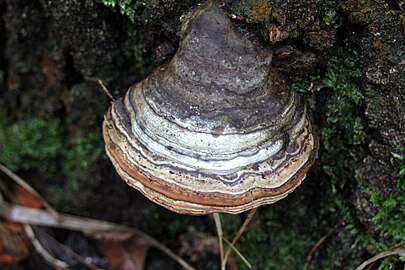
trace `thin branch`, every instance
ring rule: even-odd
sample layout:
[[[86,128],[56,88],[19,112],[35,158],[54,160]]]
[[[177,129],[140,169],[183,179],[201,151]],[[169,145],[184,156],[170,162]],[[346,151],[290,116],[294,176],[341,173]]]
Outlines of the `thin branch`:
[[[136,229],[116,224],[103,221],[68,215],[64,215],[59,213],[38,193],[25,181],[20,177],[4,166],[0,163],[0,170],[2,171],[18,184],[33,194],[43,204],[47,211],[14,205],[3,202],[0,205],[0,215],[9,220],[25,224],[30,224],[48,226],[69,229],[86,233],[101,231],[118,230],[130,232],[141,236],[152,246],[160,250],[182,266],[185,270],[193,270],[195,269],[169,249],[150,236]]]
[[[107,88],[101,80],[97,80],[98,84],[100,85],[103,90],[107,95],[114,103],[115,99]]]
[[[28,237],[33,245],[35,249],[45,260],[47,262],[53,267],[56,269],[68,269],[69,265],[65,262],[53,257],[42,245],[36,237],[32,229],[31,225],[25,224],[24,229]]]
[[[101,87],[104,92],[111,100],[113,103],[115,100],[115,99],[108,89],[104,84],[101,79],[96,78],[92,77],[85,77],[85,80],[92,82],[94,82],[98,83],[100,87]]]
[[[220,219],[219,213],[213,213],[213,215],[215,223],[218,236],[219,245],[220,253],[221,270],[225,270],[224,258],[224,254],[223,241],[222,242],[223,236],[222,227]]]
[[[361,270],[368,266],[369,264],[373,263],[378,260],[388,256],[396,255],[400,255],[401,257],[405,257],[405,250],[403,249],[393,249],[395,250],[383,252],[376,255],[365,261],[359,266],[354,270]]]
[[[250,270],[251,268],[252,270],[252,266],[248,261],[240,252],[237,248],[233,246],[231,242],[229,242],[224,236],[223,239],[232,249],[242,260]]]
[[[181,265],[185,270],[195,270],[189,264],[155,239],[152,237],[136,229],[104,221],[63,214],[59,214],[59,218],[57,219],[51,214],[44,210],[25,207],[8,203],[2,203],[0,206],[0,216],[9,220],[25,224],[39,225],[73,230],[82,232],[90,235],[102,231],[109,231],[113,230],[133,233],[142,236],[151,246],[160,250]]]
[[[188,264],[184,260],[174,253],[168,248],[160,243],[155,239],[150,236],[143,233],[142,234],[142,235],[146,240],[152,246],[160,250],[175,261],[183,267],[184,269],[189,270],[194,270],[196,269],[192,267]]]
[[[24,180],[6,167],[4,165],[0,164],[0,170],[2,171],[9,177],[19,185],[30,192],[32,194],[36,197],[47,210],[55,219],[59,219],[59,214],[42,196]]]
[[[88,267],[89,269],[94,270],[100,270],[102,269],[93,264],[88,262],[81,256],[66,246],[61,243],[51,236],[45,232],[37,228],[32,226],[34,230],[33,231],[42,237],[46,238],[49,241],[58,246],[66,254],[80,262]]]
[[[321,238],[318,241],[312,248],[308,254],[306,259],[306,263],[304,265],[303,270],[307,270],[312,259],[313,255],[326,240],[340,227],[345,225],[345,221],[341,221],[336,224],[335,224],[333,228],[332,228]]]
[[[233,239],[225,253],[223,262],[224,268],[225,266],[231,251],[235,246],[237,242],[242,235],[245,230],[252,219],[257,209],[258,208],[254,208],[250,210],[250,211],[244,222],[238,231],[236,235]]]

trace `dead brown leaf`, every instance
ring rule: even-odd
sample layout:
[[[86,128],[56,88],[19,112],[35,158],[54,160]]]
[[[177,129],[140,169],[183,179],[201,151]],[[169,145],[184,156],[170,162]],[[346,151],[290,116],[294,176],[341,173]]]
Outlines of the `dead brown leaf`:
[[[106,240],[102,240],[99,246],[101,251],[103,255],[107,258],[109,266],[114,269],[131,270],[143,270],[144,268],[148,250],[150,246],[149,246],[147,241],[141,236],[134,236],[128,239],[123,240],[127,235],[125,237],[121,237],[120,232],[112,233],[114,232],[107,232],[107,234],[101,237],[101,239],[103,238]],[[112,236],[116,236],[118,238],[113,239]],[[97,238],[100,238],[100,233]]]
[[[28,244],[18,232],[13,229],[13,227],[9,227],[6,223],[0,221],[0,265],[17,263],[23,259],[28,255]],[[15,227],[20,224],[11,224]]]
[[[102,241],[106,241],[121,242],[128,240],[136,235],[135,234],[134,232],[117,231],[98,231],[90,233],[88,235],[93,237],[94,238]]]
[[[22,205],[27,207],[39,209],[42,206],[40,201],[29,191],[26,189],[22,187],[17,187],[15,191],[14,192],[14,197],[16,201],[17,202]]]

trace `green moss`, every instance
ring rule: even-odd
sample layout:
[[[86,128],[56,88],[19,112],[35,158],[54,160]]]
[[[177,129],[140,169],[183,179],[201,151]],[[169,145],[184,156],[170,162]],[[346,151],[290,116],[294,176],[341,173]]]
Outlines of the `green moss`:
[[[316,235],[318,232],[300,224],[309,209],[305,206],[301,209],[295,209],[295,211],[291,211],[292,207],[285,208],[283,203],[282,207],[274,205],[259,208],[251,222],[237,244],[237,248],[253,267],[253,269],[259,269],[264,270],[269,269],[301,269],[305,261],[306,257],[312,246],[319,236]],[[243,215],[221,215],[225,237],[230,240],[233,238],[243,221]],[[237,255],[235,256],[238,260],[238,266],[242,269],[249,269]],[[289,202],[294,203],[294,200]]]
[[[343,229],[338,229],[339,237],[332,236],[314,256],[313,264],[316,260],[316,269],[346,269],[356,266],[362,262],[355,262],[366,244],[366,240],[374,243],[374,239],[364,231],[361,224],[353,215],[350,207],[345,196],[344,188],[347,183],[348,179],[354,178],[354,170],[352,164],[365,138],[362,107],[363,97],[362,93],[356,84],[356,80],[361,76],[358,66],[358,58],[356,52],[349,50],[350,46],[345,45],[326,56],[327,60],[324,73],[317,76],[312,76],[309,80],[293,86],[293,90],[307,94],[315,90],[316,97],[316,110],[322,113],[316,116],[317,129],[321,138],[322,150],[318,164],[322,164],[322,169],[329,178],[325,187],[325,194],[322,195],[318,222],[326,222],[324,226],[330,228],[341,221],[345,221],[346,225]],[[353,248],[352,256],[345,262],[342,258],[348,259],[346,255],[336,253]],[[329,4],[331,9],[335,3],[337,8],[335,1],[324,1],[320,4]],[[313,243],[320,239],[319,235],[317,239],[313,239]],[[330,14],[333,17],[338,15]]]
[[[359,111],[359,107],[363,99],[363,95],[358,88],[353,82],[353,79],[361,76],[361,72],[356,68],[357,62],[354,54],[343,53],[343,49],[339,49],[336,54],[331,57],[328,62],[324,79],[317,88],[318,91],[327,90],[332,90],[333,96],[327,101],[325,113],[328,127],[321,130],[321,137],[326,150],[331,150],[331,143],[336,144],[337,140],[341,147],[345,146],[358,145],[363,142],[365,137],[363,120]]]
[[[79,138],[69,147],[64,149],[63,152],[64,157],[63,164],[63,171],[69,180],[69,188],[77,190],[80,186],[80,178],[77,174],[77,171],[85,168],[96,161],[101,155],[103,152],[102,144],[101,143],[102,139],[98,133],[91,133],[85,138]]]
[[[140,7],[144,7],[147,3],[149,1],[145,0],[102,0],[102,3],[105,5],[114,7],[118,7],[121,14],[128,16],[131,20],[132,21],[134,21],[135,17],[135,13]]]
[[[307,94],[312,91],[313,87],[310,86],[314,84],[313,83],[314,81],[318,81],[320,78],[320,76],[318,75],[309,75],[308,78],[302,81],[296,82],[291,85],[292,92],[293,91],[298,93]]]
[[[81,185],[80,178],[77,173],[80,169],[85,168],[98,159],[103,151],[102,146],[102,141],[98,133],[91,134],[85,138],[79,138],[72,142],[67,133],[65,128],[59,121],[48,116],[41,117],[35,116],[25,120],[21,120],[13,123],[9,123],[4,112],[0,112],[0,161],[14,171],[35,171],[47,177],[51,178],[62,175],[67,181],[61,186],[54,186],[61,183],[56,182],[49,184],[57,193],[58,189],[65,198],[70,191],[77,190]]]
[[[61,131],[59,122],[53,119],[34,117],[25,121],[21,121],[11,124],[7,123],[5,113],[0,113],[0,161],[13,170],[27,170],[34,169],[45,174],[54,174],[57,170],[55,159],[58,158],[63,148],[63,139],[61,135]]]
[[[324,76],[316,90],[322,92],[327,93],[328,99],[324,105],[324,127],[320,129],[320,135],[322,144],[325,151],[324,157],[325,161],[322,167],[324,171],[331,179],[331,186],[334,197],[334,201],[330,202],[335,210],[346,222],[350,223],[355,222],[348,207],[341,196],[341,190],[337,191],[340,186],[344,185],[344,179],[354,178],[354,171],[351,163],[355,159],[356,149],[365,139],[364,127],[361,109],[361,103],[363,99],[363,95],[353,81],[362,75],[357,68],[358,60],[354,52],[340,48],[329,57]]]
[[[354,157],[355,152],[355,147],[359,145],[364,141],[365,135],[361,109],[360,107],[363,97],[354,80],[362,75],[357,67],[358,60],[355,52],[350,51],[343,47],[332,53],[329,57],[324,76],[315,90],[323,93],[329,97],[323,105],[324,114],[323,118],[324,124],[320,131],[321,141],[325,151],[324,157],[334,161],[333,163],[325,162],[323,168],[326,174],[330,176],[332,192],[336,196],[335,205],[345,219],[352,220],[351,215],[344,204],[344,200],[339,198],[336,185],[340,185],[345,178],[350,177],[354,178],[354,172],[350,162]]]
[[[405,169],[405,157],[401,154],[394,154],[395,157],[401,160],[400,173],[400,177],[397,186],[396,191],[392,193],[387,197],[383,197],[375,191],[373,191],[362,184],[358,177],[356,177],[357,183],[363,193],[369,196],[370,201],[378,212],[372,217],[370,221],[376,224],[371,231],[362,230],[359,225],[351,224],[351,233],[356,236],[355,248],[361,248],[366,250],[373,254],[377,254],[391,249],[395,247],[405,248],[405,245],[403,241],[405,238],[405,219],[404,221],[405,209],[403,203],[405,199],[404,173]],[[396,256],[391,256],[381,260],[378,269],[389,269],[397,260]]]
[[[400,161],[399,171],[398,174],[400,181],[404,181],[405,175],[405,148],[400,148],[399,151],[399,153],[395,153],[393,152],[391,153],[393,157],[399,161]]]
[[[397,159],[401,162],[399,174],[399,178],[395,192],[386,197],[383,197],[376,192],[366,187],[356,178],[359,186],[362,192],[368,195],[371,202],[376,209],[378,213],[370,220],[376,223],[375,231],[382,232],[388,246],[395,246],[405,239],[405,219],[403,218],[405,215],[405,205],[404,207],[405,197],[405,149],[402,149],[401,153],[392,153],[393,157]]]
[[[321,0],[319,3],[319,8],[320,14],[322,18],[322,22],[326,24],[326,25],[330,25],[336,27],[336,28],[340,26],[342,24],[343,20],[343,19],[339,13],[339,5],[340,1],[338,0]]]
[[[387,251],[395,247],[405,248],[403,240],[405,239],[405,222],[403,218],[405,213],[404,203],[405,199],[404,177],[400,177],[397,186],[397,191],[384,198],[379,194],[363,185],[360,181],[356,172],[356,181],[362,192],[369,196],[371,202],[377,211],[377,214],[369,220],[375,223],[375,227],[370,231],[366,230],[351,216],[350,211],[347,205],[341,204],[340,207],[341,213],[346,213],[345,217],[348,222],[346,227],[354,238],[354,243],[350,246],[354,252],[365,250],[372,254],[376,254]],[[381,260],[377,269],[390,269],[397,260],[397,257],[391,256]],[[400,168],[404,169],[405,166],[403,162]]]
[[[403,159],[404,153],[393,153],[394,157],[402,162],[399,173],[400,177],[396,192],[384,198],[379,194],[365,187],[359,180],[356,169],[352,165],[354,160],[361,157],[360,152],[365,141],[365,135],[362,103],[363,99],[362,93],[354,82],[362,75],[357,67],[360,67],[356,52],[348,50],[349,46],[344,46],[329,56],[324,76],[316,90],[329,98],[321,105],[324,111],[323,126],[320,130],[321,140],[323,144],[324,151],[321,158],[323,162],[323,170],[330,178],[330,185],[333,197],[322,205],[325,215],[336,216],[346,222],[345,230],[351,234],[350,247],[353,254],[363,254],[367,252],[374,254],[388,250],[397,245],[405,238],[405,224],[403,220],[404,212],[403,203],[404,199],[404,185],[403,180],[405,173],[405,167]],[[345,187],[350,180],[356,181],[362,192],[366,194],[378,213],[370,220],[376,225],[365,228],[354,215],[350,206],[345,198]],[[380,263],[379,269],[387,269],[394,261],[395,257],[389,257]],[[330,244],[324,247],[326,254],[323,258],[328,258],[334,251]],[[331,261],[325,260],[319,264],[329,269],[331,265],[338,266]]]

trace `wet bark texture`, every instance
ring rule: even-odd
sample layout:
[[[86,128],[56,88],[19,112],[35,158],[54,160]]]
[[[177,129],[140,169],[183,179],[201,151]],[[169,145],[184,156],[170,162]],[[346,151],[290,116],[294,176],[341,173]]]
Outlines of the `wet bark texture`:
[[[308,107],[319,133],[328,135],[328,145],[323,145],[319,159],[302,186],[290,197],[273,206],[288,213],[274,221],[283,224],[292,224],[292,229],[307,236],[310,242],[299,255],[302,264],[294,261],[288,269],[300,269],[311,246],[337,222],[342,221],[349,225],[336,232],[328,246],[316,254],[311,264],[312,269],[350,269],[381,250],[369,249],[365,246],[352,247],[359,236],[352,229],[361,230],[370,242],[382,242],[390,249],[399,239],[386,234],[387,230],[375,216],[382,213],[372,196],[377,196],[382,203],[386,198],[397,200],[396,208],[403,207],[396,196],[402,175],[405,142],[404,39],[404,5],[400,0],[382,1],[332,1],[311,0],[265,1],[238,1],[226,0],[224,4],[239,31],[254,41],[273,50],[273,64],[292,85],[301,85],[299,91],[308,101]],[[195,7],[198,1],[147,1],[146,5],[136,10],[133,22],[115,8],[105,6],[99,1],[0,0],[0,104],[9,126],[17,122],[46,117],[56,119],[64,131],[61,135],[69,147],[91,134],[101,134],[102,117],[109,105],[109,100],[96,82],[100,78],[116,97],[122,96],[131,84],[140,80],[160,64],[172,56],[178,45],[180,16]],[[143,229],[173,245],[179,234],[169,238],[165,228],[151,229],[147,224],[157,216],[168,222],[185,218],[159,208],[125,185],[115,173],[104,153],[95,162],[75,169],[76,176],[80,181],[80,189],[68,189],[69,196],[56,206],[61,210],[128,224]],[[333,57],[344,60],[350,55],[356,57],[355,68],[361,72],[360,76],[347,77],[361,97],[357,100],[346,99],[354,119],[342,114],[343,108],[336,106],[340,118],[332,122],[329,106],[339,104],[341,96],[332,86],[324,84]],[[57,172],[50,176],[31,168],[18,171],[46,197],[51,197],[58,186],[66,187],[68,179],[63,170],[63,153],[55,159]],[[347,141],[344,133],[359,128],[351,119],[359,120],[362,138],[355,141]],[[266,221],[265,209],[261,208],[252,229]],[[329,249],[334,249],[333,262],[327,263]],[[274,242],[273,249],[280,250],[285,243]],[[195,218],[199,222],[210,225],[209,219]],[[400,263],[394,258],[389,264],[400,267]],[[149,258],[149,269],[153,269],[153,258]],[[8,141],[0,141],[0,152],[2,148]],[[169,263],[171,269],[177,269],[175,264]],[[398,234],[403,238],[403,227]],[[256,246],[259,253],[263,247]]]

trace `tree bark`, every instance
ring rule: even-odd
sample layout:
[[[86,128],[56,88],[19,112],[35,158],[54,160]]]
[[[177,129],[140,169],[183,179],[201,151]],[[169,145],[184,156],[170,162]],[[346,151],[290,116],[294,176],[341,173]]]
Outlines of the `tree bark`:
[[[315,242],[337,222],[343,220],[348,226],[341,230],[333,241],[337,261],[324,264],[332,247],[312,256],[312,269],[321,269],[326,266],[343,269],[353,268],[376,253],[384,251],[404,240],[403,205],[403,188],[405,151],[404,30],[404,4],[399,0],[384,1],[330,0],[261,0],[239,1],[226,0],[224,5],[238,30],[252,40],[270,48],[273,54],[273,66],[279,69],[292,86],[308,99],[308,108],[321,138],[322,147],[318,161],[297,193],[279,204],[283,210],[295,212],[299,208],[306,209],[305,220],[298,221],[289,213],[277,222],[293,224],[294,228]],[[102,1],[90,0],[82,1],[0,0],[0,107],[6,120],[0,120],[10,126],[14,123],[47,116],[58,120],[64,131],[61,136],[71,145],[91,133],[101,133],[101,122],[110,101],[97,84],[98,78],[104,82],[115,97],[121,97],[130,85],[142,79],[156,67],[175,53],[179,38],[180,18],[201,1],[147,1],[146,5],[135,10],[133,20],[120,13],[118,7],[104,6]],[[152,206],[136,192],[123,185],[104,155],[96,162],[75,171],[82,181],[82,190],[76,190],[70,205],[57,205],[60,209],[121,222],[129,222],[141,226],[142,219],[151,221],[146,212],[137,216],[140,204],[145,210]],[[21,172],[28,176],[40,193],[50,197],[58,185],[64,186],[68,178],[60,169],[57,174],[63,180],[48,183],[43,179],[54,179],[32,168],[27,171],[21,167]],[[64,158],[62,153],[54,161],[61,170]],[[133,208],[127,213],[118,213],[115,207]],[[290,268],[302,268],[306,256],[302,256],[302,265],[297,262]],[[301,226],[315,228],[319,233],[309,233]],[[363,243],[348,253],[347,249],[359,242]],[[0,152],[6,143],[0,134]],[[385,248],[377,249],[376,242],[382,242]],[[401,263],[392,259],[391,264],[398,267]],[[94,206],[94,201],[103,201],[99,206]]]

